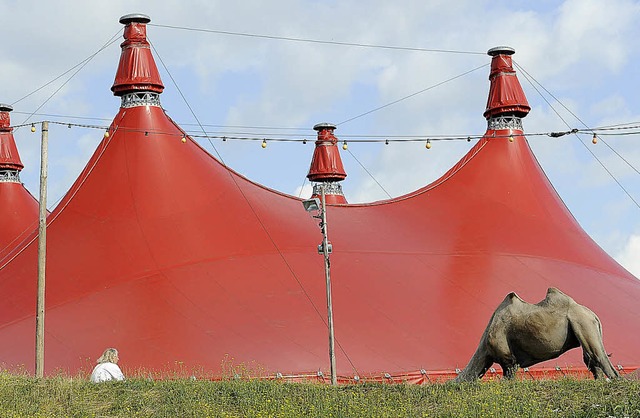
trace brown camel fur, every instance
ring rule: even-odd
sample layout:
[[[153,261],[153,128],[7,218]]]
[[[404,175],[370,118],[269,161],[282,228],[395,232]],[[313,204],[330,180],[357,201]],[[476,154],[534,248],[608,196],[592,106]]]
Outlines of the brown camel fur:
[[[481,378],[495,361],[502,367],[504,378],[511,379],[519,367],[528,367],[540,362],[556,358],[570,349],[582,346],[584,362],[595,378],[617,378],[619,374],[612,365],[604,348],[600,319],[589,309],[575,302],[572,298],[555,288],[549,288],[545,299],[535,305],[524,301],[514,292],[509,293],[493,314],[482,336],[477,349],[466,367],[456,378],[456,382],[470,381]]]

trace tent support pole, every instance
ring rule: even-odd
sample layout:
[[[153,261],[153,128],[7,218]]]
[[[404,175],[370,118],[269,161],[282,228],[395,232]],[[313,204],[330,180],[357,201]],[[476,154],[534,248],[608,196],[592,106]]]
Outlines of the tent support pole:
[[[35,373],[37,378],[44,378],[44,335],[45,297],[45,278],[46,256],[46,223],[47,209],[46,205],[47,187],[48,144],[48,121],[42,121],[41,158],[40,187],[39,213],[38,248],[38,268],[37,291],[36,333],[35,362]]]

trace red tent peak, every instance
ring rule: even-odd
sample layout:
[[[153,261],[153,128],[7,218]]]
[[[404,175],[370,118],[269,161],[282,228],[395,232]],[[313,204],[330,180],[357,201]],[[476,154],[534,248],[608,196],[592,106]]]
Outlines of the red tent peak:
[[[499,46],[492,48],[487,51],[487,54],[491,56],[504,55],[510,56],[514,54],[515,54],[515,49],[511,47],[507,46]]]
[[[10,174],[10,177],[19,181],[17,174],[24,166],[21,161],[15,142],[13,135],[13,129],[10,124],[10,117],[9,113],[14,109],[10,105],[0,104],[0,170],[7,170],[14,171],[14,173],[1,173],[0,174],[3,178]]]
[[[333,133],[336,128],[335,125],[328,123],[319,123],[312,128],[318,132],[310,168],[307,177],[311,182],[317,182],[330,183],[325,185],[326,203],[347,203],[342,191],[341,185],[338,182],[345,179],[347,175],[343,167],[339,151],[337,146],[338,140]],[[321,193],[317,184],[314,188],[312,197],[316,197]]]
[[[489,78],[491,83],[487,105],[484,114],[485,118],[489,119],[498,116],[510,116],[523,117],[527,115],[531,109],[513,68],[511,55],[515,53],[515,49],[505,46],[499,46],[489,50],[488,55],[492,56],[491,70]]]
[[[150,18],[143,14],[130,14],[121,17],[119,22],[125,25],[124,34],[125,41],[121,44],[122,51],[114,83],[111,89],[116,96],[123,96],[123,107],[130,106],[141,100],[145,100],[147,104],[159,105],[159,94],[163,91],[164,87],[150,49],[150,45],[146,36],[146,24],[150,22]],[[136,94],[135,97],[129,97],[129,101],[124,99],[126,94]],[[144,93],[152,93],[145,96]]]
[[[10,125],[10,118],[9,113],[13,110],[12,106],[5,104],[0,104],[0,131],[3,132],[10,132],[13,130]]]

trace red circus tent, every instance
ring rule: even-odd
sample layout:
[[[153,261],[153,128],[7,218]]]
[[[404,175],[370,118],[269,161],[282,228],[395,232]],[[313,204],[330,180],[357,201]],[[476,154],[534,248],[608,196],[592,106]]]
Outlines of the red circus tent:
[[[122,98],[122,105],[106,136],[72,187],[48,219],[45,372],[83,370],[105,347],[118,347],[125,372],[137,370],[200,373],[220,376],[241,371],[256,376],[328,376],[329,368],[323,260],[316,248],[321,236],[316,222],[302,209],[301,200],[263,187],[231,171],[184,134],[160,106],[161,81],[146,39],[146,15],[127,15],[120,20],[127,26],[113,92]],[[468,362],[492,313],[508,292],[514,291],[531,303],[543,299],[548,287],[557,287],[597,313],[602,321],[606,347],[615,365],[629,371],[640,366],[640,335],[628,326],[640,323],[640,282],[599,248],[579,226],[548,181],[524,137],[520,119],[530,110],[511,64],[512,49],[495,48],[492,54],[491,90],[486,113],[488,132],[461,160],[437,181],[403,197],[367,204],[330,204],[327,209],[332,244],[331,267],[338,375],[343,382],[354,378],[419,382],[439,376],[452,376]],[[37,264],[37,234],[0,257],[0,365],[33,370]],[[558,368],[562,373],[585,369],[580,350],[573,350],[557,359],[531,368],[531,372]]]
[[[0,104],[0,209],[0,246],[0,250],[15,246],[33,230],[38,224],[39,204],[24,186],[20,179],[20,173],[24,166],[20,158],[15,142],[9,114],[13,109],[10,105]]]

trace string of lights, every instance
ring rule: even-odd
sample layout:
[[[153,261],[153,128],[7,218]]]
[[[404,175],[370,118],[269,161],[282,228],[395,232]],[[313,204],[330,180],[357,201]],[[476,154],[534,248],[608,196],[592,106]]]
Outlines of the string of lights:
[[[263,126],[245,125],[230,125],[212,124],[204,123],[200,124],[177,121],[178,125],[183,126],[202,126],[208,128],[231,129],[253,129],[263,131],[298,131],[293,133],[279,133],[278,136],[293,136],[297,137],[304,136],[304,132],[309,132],[309,128],[293,127]],[[590,132],[591,133],[596,132],[600,135],[618,136],[635,135],[640,134],[640,121],[628,122],[613,125],[607,125],[588,129],[584,129],[582,133]],[[90,120],[111,122],[111,118],[42,113],[15,110],[11,113],[31,115],[48,118],[53,118],[71,120]],[[393,138],[423,138],[425,135],[373,135],[341,134],[340,137]],[[44,119],[34,123],[40,123],[45,120],[51,123],[56,123],[65,125],[70,124],[73,126],[96,126],[94,125],[85,125],[64,121],[54,121],[50,119]],[[214,131],[221,135],[235,135],[239,132],[231,131]],[[541,135],[547,135],[555,138],[555,132],[537,134],[527,133],[526,136]],[[264,132],[256,133],[252,133],[242,132],[241,135],[250,135],[265,136]],[[31,125],[32,122],[13,125],[14,128]],[[632,131],[621,133],[609,133],[609,131]],[[96,127],[100,129],[107,129],[106,125]],[[186,132],[194,132],[187,129]],[[573,133],[571,130],[566,132]],[[578,129],[576,132],[581,133]]]
[[[315,141],[315,139],[300,138],[300,135],[290,134],[275,136],[271,134],[247,135],[221,134],[214,132],[193,132],[187,131],[180,135],[175,133],[152,129],[146,130],[138,128],[118,126],[118,131],[143,133],[148,136],[149,134],[181,138],[187,136],[191,138],[218,139],[224,141],[245,141],[305,143]],[[340,136],[341,142],[356,143],[382,143],[386,145],[393,143],[404,143],[432,141],[465,141],[469,142],[482,139],[486,135],[376,135],[346,134]],[[510,138],[514,136],[537,137],[545,136],[552,138],[558,138],[570,134],[580,134],[590,136],[601,130],[608,131],[596,135],[618,135],[623,136],[640,135],[640,125],[628,128],[637,130],[630,132],[613,132],[617,131],[625,131],[627,127],[614,129],[610,128],[572,129],[567,131],[553,132],[534,132],[510,134],[492,134],[491,138]],[[110,126],[60,121],[46,121],[53,125],[64,126],[68,128],[79,128],[101,130],[108,133]],[[10,126],[15,129],[29,125],[35,133],[36,125],[41,124],[45,120],[37,122],[29,122]]]

